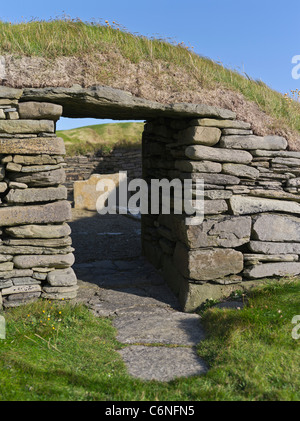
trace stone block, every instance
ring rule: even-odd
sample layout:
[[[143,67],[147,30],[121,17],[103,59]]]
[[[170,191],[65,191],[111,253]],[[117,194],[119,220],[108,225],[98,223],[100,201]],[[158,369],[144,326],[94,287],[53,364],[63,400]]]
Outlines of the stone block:
[[[11,227],[5,229],[6,234],[16,238],[41,239],[54,239],[68,236],[72,233],[69,225],[65,223],[61,225],[26,225]]]
[[[222,136],[220,143],[220,147],[225,148],[233,149],[254,150],[258,149],[275,151],[278,150],[285,150],[288,144],[286,139],[282,137],[278,136],[267,136],[263,137],[251,135],[247,136]]]
[[[219,142],[221,135],[221,130],[217,128],[212,127],[192,126],[188,128],[179,132],[177,136],[179,144],[200,144],[210,146],[212,146]]]
[[[64,222],[71,219],[71,206],[69,202],[65,201],[61,201],[43,205],[21,206],[12,206],[0,208],[0,216],[1,226],[7,227],[24,224],[37,224],[60,223]]]
[[[67,268],[73,265],[75,261],[74,255],[72,253],[65,255],[25,255],[15,256],[13,260],[15,267],[19,269],[29,269],[34,267],[36,268],[43,267],[47,267],[61,269]]]
[[[274,214],[262,214],[255,218],[253,226],[253,239],[263,241],[288,242],[300,242],[300,218],[289,216]]]
[[[251,279],[262,278],[277,276],[283,277],[286,276],[294,276],[300,274],[300,262],[282,262],[278,263],[267,263],[259,264],[246,268],[243,273],[244,276]]]
[[[264,212],[282,212],[300,214],[300,204],[289,201],[271,199],[256,197],[250,197],[238,195],[234,195],[229,199],[231,208],[234,215],[254,214]]]
[[[222,169],[225,174],[233,175],[233,176],[249,178],[253,179],[258,178],[260,174],[259,170],[249,166],[240,164],[232,164],[230,163],[226,164],[227,163],[223,164]]]
[[[182,218],[176,217],[173,218],[174,232],[180,240],[190,248],[209,247],[223,247],[227,248],[238,247],[249,242],[250,241],[251,227],[251,216],[245,216],[237,217],[231,216],[219,216],[205,219],[201,225],[191,225],[187,226]]]
[[[54,133],[54,122],[49,120],[0,120],[0,133],[13,134],[11,135],[20,134],[36,134],[44,132]]]
[[[214,162],[210,161],[194,161],[182,160],[179,160],[175,161],[175,168],[181,171],[186,172],[197,172],[220,173],[222,170],[222,165],[219,163]]]
[[[77,209],[93,210],[97,210],[97,201],[101,195],[108,197],[109,194],[116,194],[116,197],[118,197],[117,189],[118,189],[120,181],[124,180],[124,178],[119,179],[119,172],[114,174],[93,174],[88,180],[84,181],[76,181],[74,184],[74,207]],[[104,180],[110,180],[112,183],[112,188],[108,188],[106,193],[102,191],[97,191],[97,183]]]
[[[27,102],[23,102],[18,104],[18,108],[19,114],[21,119],[39,119],[37,120],[43,119],[58,120],[62,113],[63,109],[61,105],[54,104],[50,103],[40,102],[29,101]]]
[[[178,242],[174,254],[174,263],[184,277],[200,281],[206,281],[216,279],[233,274],[237,274],[243,270],[243,255],[242,253],[232,249],[224,249],[214,248],[189,250],[182,244]]]
[[[215,148],[206,146],[198,145],[188,146],[185,150],[185,155],[189,158],[193,160],[206,160],[224,163],[226,162],[233,163],[249,164],[253,158],[251,154],[247,151],[235,150],[234,149],[228,150],[221,148]]]
[[[31,187],[39,187],[56,186],[60,184],[64,184],[66,178],[66,174],[63,168],[39,172],[27,173],[13,173],[10,175],[10,179],[16,182],[25,184]]]
[[[45,188],[30,188],[22,190],[23,189],[11,189],[5,197],[5,201],[10,204],[21,204],[39,202],[50,202],[58,200],[63,200],[67,199],[67,190],[65,186],[60,186],[56,188],[55,187]]]
[[[65,147],[63,139],[54,137],[47,137],[25,138],[27,139],[13,137],[15,138],[0,138],[0,149],[2,154],[13,154],[30,155],[37,154],[60,155],[65,155],[66,153]]]

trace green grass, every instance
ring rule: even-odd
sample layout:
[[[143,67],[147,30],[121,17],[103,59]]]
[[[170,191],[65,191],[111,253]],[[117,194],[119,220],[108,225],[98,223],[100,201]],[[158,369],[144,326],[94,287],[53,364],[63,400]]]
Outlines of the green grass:
[[[116,147],[130,148],[133,147],[141,147],[141,142],[144,123],[113,123],[88,126],[68,130],[58,131],[56,135],[64,139],[67,155],[71,156],[89,153],[94,153],[101,151],[104,153],[109,153]]]
[[[207,375],[178,379],[165,384],[155,381],[145,382],[130,377],[117,351],[123,346],[114,339],[116,333],[109,319],[94,317],[84,306],[73,306],[67,303],[42,301],[22,307],[8,310],[4,313],[7,323],[7,336],[5,340],[0,340],[0,400],[18,401],[33,400],[45,401],[60,400],[144,401],[151,400],[168,401],[235,400],[280,400],[285,401],[300,400],[299,340],[292,339],[291,333],[294,326],[291,322],[293,316],[300,313],[299,298],[300,280],[279,282],[273,280],[269,285],[252,291],[247,298],[248,304],[243,310],[228,310],[208,309],[203,312],[203,322],[207,332],[207,338],[198,347],[198,353],[211,366]]]
[[[175,73],[174,69],[178,69],[188,76],[195,89],[220,87],[242,93],[246,99],[254,102],[269,115],[277,119],[276,126],[280,128],[285,126],[300,132],[300,105],[298,101],[289,101],[281,94],[271,89],[261,81],[254,80],[246,74],[234,69],[229,69],[211,59],[195,54],[192,47],[188,47],[183,43],[175,43],[169,40],[150,38],[140,35],[132,34],[117,23],[111,23],[83,22],[79,19],[71,19],[67,17],[44,21],[33,21],[14,24],[0,21],[0,54],[12,54],[16,56],[37,56],[52,60],[58,57],[78,57],[95,63],[95,68],[97,72],[98,83],[110,84],[118,75],[114,74],[113,67],[109,68],[110,60],[117,63],[120,56],[130,63],[146,62],[151,64],[151,68],[155,68],[155,64],[162,65],[164,73],[173,65],[171,75]],[[105,54],[106,58],[100,67],[97,57],[99,53]],[[177,89],[183,89],[176,84]]]

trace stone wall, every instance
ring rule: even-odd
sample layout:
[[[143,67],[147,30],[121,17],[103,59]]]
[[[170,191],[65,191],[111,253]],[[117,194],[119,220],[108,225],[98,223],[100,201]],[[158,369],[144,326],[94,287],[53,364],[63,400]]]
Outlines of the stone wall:
[[[135,178],[141,178],[142,174],[142,165],[141,148],[124,148],[118,147],[108,154],[99,153],[95,155],[66,156],[65,161],[66,165],[65,169],[66,173],[66,181],[64,184],[68,190],[68,199],[73,202],[73,185],[75,181],[88,180],[92,174],[112,174],[121,171],[127,171],[128,180]]]
[[[65,149],[63,140],[55,136],[55,123],[62,113],[62,106],[43,102],[29,102],[17,103],[23,91],[0,87],[0,251],[0,306],[12,307],[35,300],[41,297],[51,299],[69,299],[76,296],[77,286],[76,276],[71,267],[74,262],[73,248],[71,246],[70,227],[66,222],[71,216],[71,207],[67,199],[67,189],[63,184],[65,180],[64,159]]]
[[[165,214],[161,211],[157,214],[142,215],[142,244],[144,254],[160,271],[178,297],[184,311],[193,311],[208,298],[219,298],[237,289],[246,288],[269,276],[276,282],[276,277],[300,274],[300,165],[300,153],[287,150],[287,140],[277,136],[254,136],[249,123],[235,120],[235,113],[202,104],[176,104],[168,106],[138,100],[117,92],[107,101],[102,100],[97,88],[88,93],[93,100],[89,103],[80,97],[69,96],[66,104],[68,116],[72,117],[73,101],[77,104],[77,117],[83,116],[79,112],[98,118],[113,118],[117,115],[132,119],[146,119],[142,148],[143,176],[150,185],[152,179],[190,179],[195,186],[197,178],[205,181],[204,221],[197,225],[186,225],[185,215]],[[29,91],[0,87],[0,299],[7,308],[40,298],[67,299],[75,297],[77,292],[76,276],[71,267],[74,262],[69,226],[66,222],[71,218],[71,206],[67,198],[63,140],[55,136],[55,123],[65,109],[66,93],[58,91],[47,100],[49,91]]]
[[[270,277],[276,282],[276,277],[288,275],[298,275],[300,271],[299,255],[300,251],[300,203],[300,153],[288,151],[286,139],[276,136],[261,137],[253,135],[250,124],[232,119],[162,119],[148,120],[143,137],[143,172],[148,182],[154,178],[181,179],[204,180],[204,205],[205,219],[201,225],[186,225],[184,215],[142,215],[143,252],[155,266],[161,270],[170,286],[179,297],[183,308],[187,311],[193,311],[207,299],[217,299],[238,289],[248,288],[263,278]]]

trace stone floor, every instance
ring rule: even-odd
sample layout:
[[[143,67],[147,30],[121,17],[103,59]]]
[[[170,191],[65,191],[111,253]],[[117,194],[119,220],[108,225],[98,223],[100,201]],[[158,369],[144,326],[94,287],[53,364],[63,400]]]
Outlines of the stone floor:
[[[205,337],[199,316],[195,314],[188,314],[181,312],[176,298],[166,285],[158,272],[141,256],[140,237],[140,222],[122,215],[109,215],[101,216],[94,212],[73,210],[73,219],[71,223],[73,244],[75,248],[76,261],[74,268],[79,280],[79,292],[77,301],[85,303],[96,316],[112,317],[118,333],[117,338],[120,342],[129,345],[119,351],[131,375],[146,380],[170,381],[175,378],[202,374],[207,371],[207,365],[197,356],[195,347]]]

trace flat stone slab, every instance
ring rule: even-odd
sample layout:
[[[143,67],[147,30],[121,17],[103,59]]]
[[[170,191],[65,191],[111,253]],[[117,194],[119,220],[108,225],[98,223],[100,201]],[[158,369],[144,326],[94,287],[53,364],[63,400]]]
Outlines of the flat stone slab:
[[[0,149],[2,154],[22,154],[29,155],[36,154],[59,155],[65,155],[66,153],[64,142],[62,138],[50,137],[48,138],[44,137],[38,137],[34,138],[28,138],[24,139],[20,138],[0,138]]]
[[[176,378],[194,376],[203,374],[207,372],[207,366],[198,356],[194,349],[186,348],[155,347],[139,346],[130,346],[118,351],[122,357],[128,369],[129,374],[137,378],[145,380],[170,381]]]
[[[96,86],[87,88],[83,88],[78,85],[75,85],[70,88],[59,87],[37,88],[28,88],[24,89],[21,101],[43,101],[63,105],[63,116],[68,117],[87,117],[121,119],[145,119],[157,117],[168,117],[172,118],[183,117],[189,118],[210,117],[220,119],[236,119],[236,114],[231,111],[203,104],[191,104],[187,103],[173,104],[163,104],[156,102],[143,99],[135,96],[128,92],[105,86]]]
[[[204,331],[200,323],[200,316],[197,315],[171,311],[167,314],[161,314],[158,310],[157,313],[144,315],[143,313],[126,315],[122,315],[114,320],[114,325],[118,330],[117,340],[123,343],[142,343],[147,344],[154,343],[192,346],[196,346],[204,337]]]

